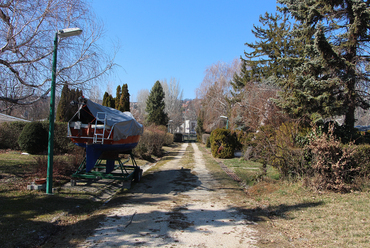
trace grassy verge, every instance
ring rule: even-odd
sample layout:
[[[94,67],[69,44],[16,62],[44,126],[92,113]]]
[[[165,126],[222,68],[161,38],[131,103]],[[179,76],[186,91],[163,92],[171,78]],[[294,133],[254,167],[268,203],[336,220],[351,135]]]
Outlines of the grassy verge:
[[[242,158],[234,158],[230,159],[222,159],[222,163],[223,163],[235,172],[239,177],[241,179],[248,185],[251,186],[256,182],[260,180],[263,175],[263,170],[261,164],[256,162],[251,161],[247,161]],[[268,165],[266,169],[266,173],[265,177],[275,180],[279,180],[279,174],[276,169]]]
[[[220,179],[224,188],[235,188],[234,192],[239,192],[233,196],[234,202],[249,219],[257,223],[254,227],[259,231],[258,247],[369,247],[370,239],[370,192],[366,190],[344,194],[329,192],[318,192],[304,186],[303,180],[292,182],[273,180],[279,177],[274,170],[268,169],[267,176],[260,180],[255,180],[260,170],[259,164],[238,159],[221,160],[251,187],[244,191],[237,191],[238,185],[230,181],[210,155],[204,148],[200,148],[207,159],[207,164],[214,175]],[[239,194],[240,199],[236,198]]]
[[[369,214],[370,196],[369,192],[355,192],[346,194],[342,194],[330,192],[315,192],[302,186],[301,182],[292,183],[282,182],[277,185],[274,191],[270,192],[256,193],[250,196],[259,202],[268,215],[269,221],[271,225],[272,232],[261,240],[265,245],[275,246],[277,242],[282,244],[286,244],[290,247],[368,247],[370,239],[370,223]]]
[[[68,234],[65,238],[66,244],[73,244],[74,240],[78,240],[82,233],[86,233],[94,224],[90,221],[95,218],[99,219],[100,215],[95,213],[102,203],[93,201],[91,192],[80,192],[66,191],[62,190],[58,193],[53,195],[47,195],[41,191],[30,191],[26,189],[28,184],[34,181],[35,178],[40,177],[45,169],[42,165],[45,156],[21,155],[19,152],[11,151],[0,153],[0,242],[2,247],[38,247],[41,245],[47,245],[47,241],[53,236],[63,232],[68,227],[69,230],[74,230],[79,227],[90,227],[72,236]],[[67,164],[72,164],[71,157],[67,156],[55,156],[55,161],[62,161]],[[67,181],[65,174],[63,179],[59,181],[55,180],[55,185],[62,183]],[[88,217],[92,215],[96,216],[93,218]]]

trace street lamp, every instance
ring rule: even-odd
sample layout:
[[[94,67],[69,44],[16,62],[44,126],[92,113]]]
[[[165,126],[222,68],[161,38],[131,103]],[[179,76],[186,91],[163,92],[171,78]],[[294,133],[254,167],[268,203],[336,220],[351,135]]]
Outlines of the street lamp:
[[[220,116],[220,118],[223,118],[227,119],[226,128],[227,129],[228,129],[228,125],[229,121],[228,122],[228,117],[224,116]]]
[[[50,103],[49,126],[48,152],[47,176],[46,185],[46,194],[52,194],[53,169],[53,158],[54,136],[54,123],[55,109],[54,111],[55,105],[55,87],[56,75],[57,55],[58,37],[64,38],[65,37],[80,35],[83,31],[79,28],[65,28],[67,29],[58,30],[55,34],[54,45],[53,58],[52,71],[51,88]]]

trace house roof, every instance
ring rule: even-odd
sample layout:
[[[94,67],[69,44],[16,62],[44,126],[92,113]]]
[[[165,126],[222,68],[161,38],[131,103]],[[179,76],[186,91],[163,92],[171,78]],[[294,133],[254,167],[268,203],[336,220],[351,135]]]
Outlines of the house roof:
[[[10,122],[19,121],[30,122],[30,121],[23,119],[15,117],[9,115],[1,114],[0,112],[0,123],[5,122]]]

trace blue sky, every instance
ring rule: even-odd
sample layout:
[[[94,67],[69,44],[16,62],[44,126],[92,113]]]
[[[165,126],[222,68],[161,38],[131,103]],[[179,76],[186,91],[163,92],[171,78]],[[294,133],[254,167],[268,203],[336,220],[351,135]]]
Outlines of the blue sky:
[[[247,48],[243,43],[256,41],[252,32],[253,24],[259,25],[258,17],[266,12],[273,13],[276,9],[276,0],[243,1],[237,0],[171,0],[93,0],[92,4],[95,14],[103,23],[106,31],[100,44],[110,44],[115,41],[119,42],[120,48],[115,61],[120,67],[116,69],[114,74],[108,80],[115,95],[116,86],[127,83],[131,97],[131,101],[136,101],[136,97],[139,90],[144,89],[150,90],[156,81],[159,80],[175,78],[180,84],[183,94],[183,98],[195,99],[195,91],[200,85],[203,79],[205,69],[218,61],[230,62],[235,58],[239,58]],[[101,47],[109,52],[110,45]],[[102,93],[107,90],[107,86],[102,86]]]

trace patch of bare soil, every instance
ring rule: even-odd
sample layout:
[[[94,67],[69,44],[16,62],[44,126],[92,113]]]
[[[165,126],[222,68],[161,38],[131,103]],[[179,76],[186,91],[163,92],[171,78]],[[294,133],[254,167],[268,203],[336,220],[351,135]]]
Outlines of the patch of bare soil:
[[[106,219],[91,237],[87,238],[79,247],[129,247],[133,246],[146,247],[254,247],[256,243],[256,231],[250,226],[255,224],[247,220],[244,215],[234,208],[233,203],[226,199],[226,192],[222,190],[207,170],[201,153],[195,143],[191,143],[194,152],[193,157],[195,163],[193,169],[186,169],[181,160],[189,143],[184,143],[175,159],[168,162],[157,171],[153,171],[151,175],[147,175],[141,183],[135,185],[130,191],[130,197],[125,197],[124,203],[112,210]]]

